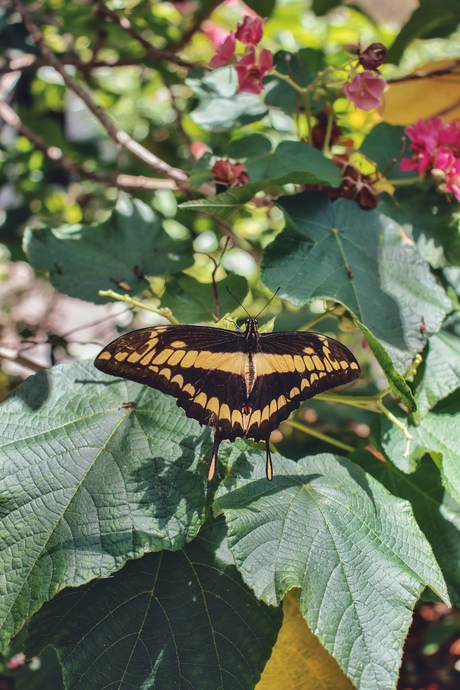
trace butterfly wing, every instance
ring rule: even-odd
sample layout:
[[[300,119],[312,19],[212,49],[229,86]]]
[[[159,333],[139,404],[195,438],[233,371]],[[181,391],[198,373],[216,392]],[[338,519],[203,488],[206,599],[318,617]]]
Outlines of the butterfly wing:
[[[104,348],[95,361],[96,368],[111,375],[139,382],[164,392],[177,398],[177,404],[185,410],[186,414],[218,432],[220,439],[234,440],[244,434],[241,414],[246,398],[244,374],[248,355],[243,352],[244,335],[218,328],[185,325],[181,326],[163,326],[140,329],[121,336]]]
[[[360,375],[360,368],[353,354],[340,342],[320,334],[296,332],[279,332],[260,335],[260,351],[254,354],[256,379],[250,398],[252,409],[251,417],[247,422],[246,436],[257,441],[268,439],[272,430],[276,429],[283,420],[305,400],[321,392],[352,381]]]

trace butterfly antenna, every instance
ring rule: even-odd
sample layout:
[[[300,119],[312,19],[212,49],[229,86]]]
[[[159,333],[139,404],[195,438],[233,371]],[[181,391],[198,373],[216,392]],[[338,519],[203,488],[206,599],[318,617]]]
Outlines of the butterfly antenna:
[[[243,305],[236,297],[231,291],[228,286],[227,284],[226,287],[226,288],[228,292],[237,303],[239,306],[243,308],[249,318],[251,318],[250,315],[246,309]]]
[[[276,296],[280,290],[281,289],[279,286],[275,293],[273,293],[272,297],[271,297],[260,311],[254,318],[256,318],[257,319],[260,315],[269,305]]]

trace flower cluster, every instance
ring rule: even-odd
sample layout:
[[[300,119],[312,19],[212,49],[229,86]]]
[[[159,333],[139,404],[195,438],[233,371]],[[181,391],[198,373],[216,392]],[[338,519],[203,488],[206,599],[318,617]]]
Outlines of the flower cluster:
[[[410,158],[406,157],[401,160],[400,167],[401,171],[408,171],[417,170],[419,175],[428,172],[438,184],[441,191],[453,194],[458,201],[460,201],[460,123],[459,119],[446,123],[439,116],[427,121],[419,119],[416,124],[405,128],[405,132],[411,141],[410,147],[414,153]]]
[[[263,89],[262,79],[273,66],[273,55],[268,49],[255,49],[263,35],[263,25],[265,20],[258,17],[245,16],[242,24],[238,24],[236,32],[231,32],[217,48],[216,53],[209,63],[210,67],[218,67],[228,64],[234,64],[238,78],[238,91],[259,94]],[[236,44],[237,40],[246,47],[244,54],[238,61],[236,55]]]
[[[382,103],[383,93],[387,82],[380,76],[378,68],[383,62],[386,56],[386,48],[380,43],[374,43],[362,52],[358,46],[351,46],[356,50],[358,63],[365,71],[359,72],[353,70],[350,75],[351,79],[344,85],[344,91],[347,98],[357,107],[365,111],[379,107]]]

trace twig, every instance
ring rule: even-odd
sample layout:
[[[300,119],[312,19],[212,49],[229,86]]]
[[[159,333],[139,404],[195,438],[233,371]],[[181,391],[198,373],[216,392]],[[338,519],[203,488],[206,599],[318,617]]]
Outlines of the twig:
[[[34,42],[40,50],[43,56],[48,62],[62,77],[67,86],[81,99],[115,142],[123,146],[134,155],[160,174],[174,180],[179,188],[188,190],[188,175],[181,170],[172,167],[149,151],[122,130],[118,130],[100,106],[95,103],[84,88],[66,70],[60,61],[47,45],[37,26],[32,20],[29,12],[20,0],[12,0],[15,8],[22,16],[24,23]]]
[[[213,0],[205,5],[197,14],[190,28],[184,33],[179,41],[173,44],[169,45],[169,51],[176,53],[180,51],[183,47],[187,45],[195,33],[199,30],[206,19],[211,15],[215,8],[222,4],[222,0]]]
[[[153,307],[132,298],[128,295],[122,295],[110,290],[99,290],[98,295],[105,297],[110,297],[119,301],[122,301],[136,307],[153,312],[169,320],[171,324],[177,325],[180,323],[173,315],[170,309],[166,307],[160,308]]]
[[[41,365],[23,356],[19,353],[15,351],[0,346],[0,359],[6,359],[31,370],[37,372],[48,369],[46,367]]]
[[[93,60],[89,62],[70,56],[60,56],[60,64],[72,66],[79,70],[84,71],[107,67],[112,68],[128,66],[137,66],[143,61],[144,57],[126,58],[120,58],[113,60]],[[47,60],[30,55],[27,55],[30,59],[25,62],[20,58],[15,58],[11,60],[8,66],[4,67],[0,67],[0,76],[15,71],[19,70],[23,73],[35,72],[40,68],[49,64]]]
[[[176,56],[173,52],[156,48],[137,31],[132,26],[126,16],[119,17],[117,13],[107,7],[102,0],[97,0],[97,4],[100,14],[104,15],[117,25],[144,47],[149,57],[157,61],[168,61],[189,69],[194,69],[196,65]]]

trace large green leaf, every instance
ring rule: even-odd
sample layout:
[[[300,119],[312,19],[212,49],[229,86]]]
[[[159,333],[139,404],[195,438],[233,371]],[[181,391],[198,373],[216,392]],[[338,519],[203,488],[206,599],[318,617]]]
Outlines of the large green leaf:
[[[444,37],[450,35],[460,20],[460,6],[457,0],[420,0],[420,5],[413,13],[410,19],[400,31],[395,40],[388,53],[387,62],[398,63],[405,49],[410,42],[417,38],[425,38]]]
[[[142,560],[129,563],[112,578],[93,583],[85,587],[65,591],[39,612],[30,625],[27,649],[29,655],[36,654],[49,643],[56,647],[62,667],[67,690],[91,690],[109,687],[123,689],[160,688],[164,690],[191,688],[202,690],[253,690],[275,642],[282,619],[282,611],[258,601],[242,581],[226,545],[223,521],[204,528],[198,537],[181,551],[147,555]]]
[[[135,295],[149,287],[144,275],[163,275],[179,272],[193,263],[191,240],[174,240],[165,233],[160,219],[150,207],[138,200],[131,200],[123,195],[109,219],[100,225],[85,226],[81,224],[56,229],[46,228],[29,228],[25,234],[24,247],[30,262],[36,270],[49,270],[51,283],[59,292],[97,303],[106,303],[108,298],[99,296],[98,290],[117,289]]]
[[[374,479],[348,460],[330,455],[309,456],[296,462],[276,456],[274,463],[275,477],[269,485],[263,476],[263,470],[249,453],[244,453],[219,489],[214,504],[216,512],[223,512],[228,526],[228,544],[244,580],[264,602],[277,605],[292,587],[301,587],[300,606],[308,625],[356,686],[362,690],[394,690],[404,639],[411,621],[410,611],[426,585],[447,601],[448,595],[442,575],[428,543],[418,527],[408,503],[391,495]]]
[[[429,338],[428,349],[422,379],[416,393],[416,398],[419,417],[423,417],[441,400],[445,398],[460,387],[460,340],[458,336],[443,330]]]
[[[344,305],[378,340],[391,357],[395,367],[401,373],[405,371],[413,354],[423,348],[425,340],[420,328],[422,315],[426,321],[427,335],[438,331],[445,316],[451,305],[443,290],[437,283],[425,262],[399,226],[392,220],[378,212],[360,209],[356,203],[342,198],[333,205],[325,195],[304,193],[291,197],[284,197],[278,201],[286,219],[286,227],[265,250],[262,266],[262,280],[272,291],[281,286],[279,295],[297,305],[303,305],[317,298],[334,300]]]
[[[184,274],[167,282],[166,289],[161,301],[162,307],[169,307],[179,322],[190,323],[211,322],[216,314],[216,306],[212,286],[208,283],[200,283],[193,278]],[[246,278],[235,274],[229,274],[227,278],[217,283],[218,296],[221,316],[235,310],[238,306],[238,301],[242,303],[248,292],[248,284]],[[225,288],[230,288],[231,294]]]
[[[388,194],[379,195],[378,210],[396,221],[415,242],[420,253],[435,269],[450,265],[458,265],[460,261],[460,238],[458,218],[453,214],[452,203],[432,186],[423,184],[413,185],[409,187],[397,188],[391,198]]]
[[[408,475],[400,471],[392,463],[379,461],[369,452],[362,450],[353,452],[350,458],[373,476],[393,494],[410,502],[417,522],[430,543],[437,561],[444,575],[451,599],[458,604],[460,600],[460,515],[447,507],[444,501],[444,491],[439,470],[431,459],[425,458],[413,474]]]
[[[259,134],[248,138],[248,148],[246,152],[248,159],[247,166],[251,181],[247,184],[228,190],[214,197],[190,201],[181,204],[181,208],[215,214],[222,218],[227,219],[238,207],[252,199],[256,193],[266,190],[271,187],[281,187],[286,184],[321,184],[334,187],[338,186],[340,182],[340,171],[338,167],[317,150],[305,143],[289,141],[283,141],[271,152],[263,142],[267,139]],[[230,153],[235,157],[245,158],[245,140],[239,140],[230,149]]]
[[[437,406],[435,411],[429,412],[422,420],[418,426],[409,424],[407,428],[412,438],[409,449],[409,453],[406,457],[407,441],[402,431],[385,418],[382,419],[382,435],[381,440],[384,451],[396,466],[404,472],[413,472],[418,466],[420,459],[428,452],[439,466],[444,486],[456,501],[460,503],[460,446],[459,442],[460,414],[459,409],[460,395],[457,391]],[[392,411],[404,421],[401,411]]]
[[[206,489],[206,464],[203,460],[208,450],[209,432],[200,433],[199,425],[176,407],[175,400],[149,388],[103,375],[89,362],[59,366],[31,377],[3,404],[0,427],[1,449],[1,505],[2,527],[0,543],[1,562],[0,637],[4,642],[45,602],[66,586],[80,585],[96,577],[106,576],[123,565],[128,558],[137,558],[147,551],[178,549],[195,536],[204,520]],[[126,408],[122,403],[134,403]]]

